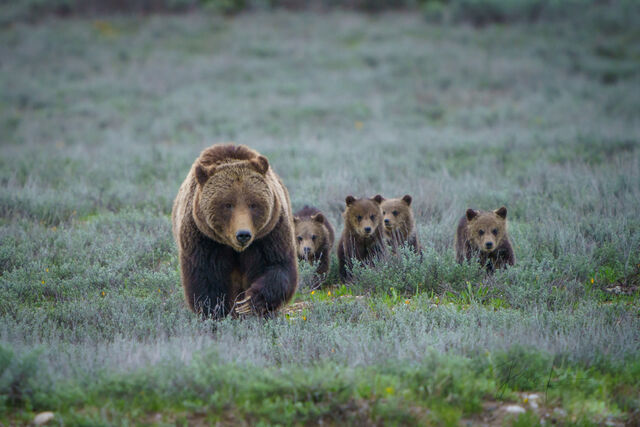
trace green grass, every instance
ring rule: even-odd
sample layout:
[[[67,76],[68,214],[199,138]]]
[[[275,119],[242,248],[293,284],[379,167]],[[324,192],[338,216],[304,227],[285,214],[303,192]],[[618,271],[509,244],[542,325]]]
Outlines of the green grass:
[[[66,425],[241,423],[261,424],[412,424],[451,425],[488,419],[497,424],[535,425],[542,419],[577,425],[638,422],[640,379],[640,149],[640,55],[640,34],[636,16],[614,6],[569,19],[473,28],[465,24],[439,25],[403,12],[371,16],[339,12],[324,14],[256,13],[227,18],[206,15],[48,19],[37,24],[13,24],[0,30],[0,424],[28,424],[37,412],[50,410]],[[412,195],[420,240],[425,248],[422,259],[407,251],[372,268],[355,267],[353,285],[339,284],[335,260],[322,289],[310,266],[302,264],[300,290],[291,309],[275,319],[199,321],[184,304],[170,222],[171,203],[193,160],[205,146],[222,140],[248,144],[266,155],[289,189],[294,209],[310,203],[322,209],[340,232],[345,195]],[[474,264],[456,265],[453,250],[454,225],[467,208],[493,209],[506,204],[518,265],[488,277]],[[523,401],[530,392],[540,395],[540,407],[516,418],[490,408]],[[618,286],[628,294],[610,292]]]

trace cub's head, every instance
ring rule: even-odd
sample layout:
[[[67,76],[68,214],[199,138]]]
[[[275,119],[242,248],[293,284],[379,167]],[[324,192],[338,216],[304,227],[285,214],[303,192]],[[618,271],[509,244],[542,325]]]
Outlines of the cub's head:
[[[356,199],[352,196],[347,196],[345,200],[346,204],[346,209],[343,215],[345,220],[345,227],[349,227],[359,236],[365,238],[372,237],[382,222],[382,212],[380,206],[383,200],[382,196],[378,195],[370,199],[366,198]]]
[[[413,222],[413,214],[411,208],[412,197],[410,195],[406,195],[401,198],[393,199],[383,199],[381,206],[383,217],[383,225],[386,232],[392,234],[395,232],[406,232]]]
[[[294,222],[298,257],[302,259],[309,259],[319,250],[324,246],[328,237],[328,233],[324,225],[324,217],[322,213],[317,213],[311,217],[305,218],[294,217]]]
[[[198,163],[195,167],[195,175],[197,186],[194,202],[194,215],[198,226],[205,235],[212,236],[216,240],[231,247],[238,252],[245,250],[254,240],[261,230],[269,224],[274,214],[275,206],[275,196],[267,182],[265,176],[269,168],[268,160],[261,155],[253,159],[240,161],[216,166],[206,166]]]
[[[488,253],[493,252],[500,244],[506,235],[507,231],[507,220],[506,222],[507,210],[504,206],[494,211],[487,212],[470,209],[466,210],[466,217],[468,221],[468,237],[479,250]]]

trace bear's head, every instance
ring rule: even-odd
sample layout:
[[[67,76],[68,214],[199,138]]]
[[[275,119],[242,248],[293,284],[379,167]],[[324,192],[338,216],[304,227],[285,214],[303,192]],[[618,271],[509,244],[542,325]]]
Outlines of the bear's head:
[[[325,245],[328,233],[324,225],[324,217],[322,213],[319,212],[308,218],[302,218],[294,217],[294,221],[297,249],[298,256],[301,258],[308,259]]]
[[[507,210],[504,206],[496,210],[487,212],[468,209],[466,212],[468,235],[470,240],[476,248],[485,253],[491,253],[501,244],[507,233],[507,224],[506,220]]]
[[[410,195],[406,195],[401,198],[391,199],[384,199],[381,204],[381,206],[383,217],[383,225],[386,232],[390,234],[399,233],[405,233],[409,231],[408,229],[413,223],[413,214],[411,208],[412,197]]]
[[[382,222],[382,212],[380,206],[383,200],[382,196],[378,195],[370,199],[366,198],[356,199],[352,196],[347,196],[345,200],[346,204],[346,209],[343,215],[345,220],[345,227],[350,227],[356,234],[362,238],[367,238],[372,237]]]
[[[258,156],[249,160],[242,160],[235,162],[208,166],[200,163],[195,166],[195,175],[197,186],[194,201],[194,216],[199,229],[206,235],[221,243],[228,245],[238,252],[245,250],[256,238],[260,238],[273,223],[273,218],[277,218],[277,204],[275,196],[267,181],[268,161],[264,156]]]

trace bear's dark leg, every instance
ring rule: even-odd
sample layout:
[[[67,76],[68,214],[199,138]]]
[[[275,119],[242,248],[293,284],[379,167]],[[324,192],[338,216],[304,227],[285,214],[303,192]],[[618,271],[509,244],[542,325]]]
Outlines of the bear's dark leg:
[[[223,254],[224,248],[209,239],[203,238],[199,242],[181,253],[181,266],[182,282],[184,287],[185,297],[190,309],[207,317],[221,318],[228,314],[230,305],[227,292],[230,271],[229,260]]]
[[[252,311],[260,315],[265,315],[274,312],[279,309],[281,305],[290,299],[294,294],[297,284],[297,270],[294,263],[278,266],[271,266],[266,269],[262,275],[253,281],[244,298],[237,303],[236,310],[239,314],[245,314]]]

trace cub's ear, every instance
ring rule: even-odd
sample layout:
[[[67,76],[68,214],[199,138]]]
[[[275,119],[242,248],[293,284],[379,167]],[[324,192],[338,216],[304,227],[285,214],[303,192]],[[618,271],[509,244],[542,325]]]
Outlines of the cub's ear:
[[[410,206],[412,201],[412,197],[411,196],[407,194],[408,195],[403,196],[402,200],[409,206]]]
[[[503,219],[506,219],[507,215],[507,208],[503,206],[493,212]]]
[[[209,170],[204,166],[201,164],[199,162],[197,166],[196,164],[195,172],[195,176],[197,181],[201,186],[205,184],[213,170]]]
[[[258,156],[257,158],[251,160],[250,163],[253,168],[258,172],[264,175],[268,171],[269,167],[269,163],[266,157],[262,156]]]
[[[467,220],[470,221],[471,221],[477,217],[479,213],[478,212],[478,211],[471,209],[467,209],[466,214]]]
[[[319,212],[312,216],[312,219],[315,221],[320,223],[324,223],[324,218],[323,214]]]
[[[379,204],[380,204],[385,200],[382,196],[378,194],[372,198],[372,200]]]
[[[300,218],[298,216],[294,216],[293,218],[294,224],[298,224],[300,222]]]
[[[347,196],[345,200],[346,204],[346,206],[350,206],[356,200],[353,196],[349,195],[350,196]]]

